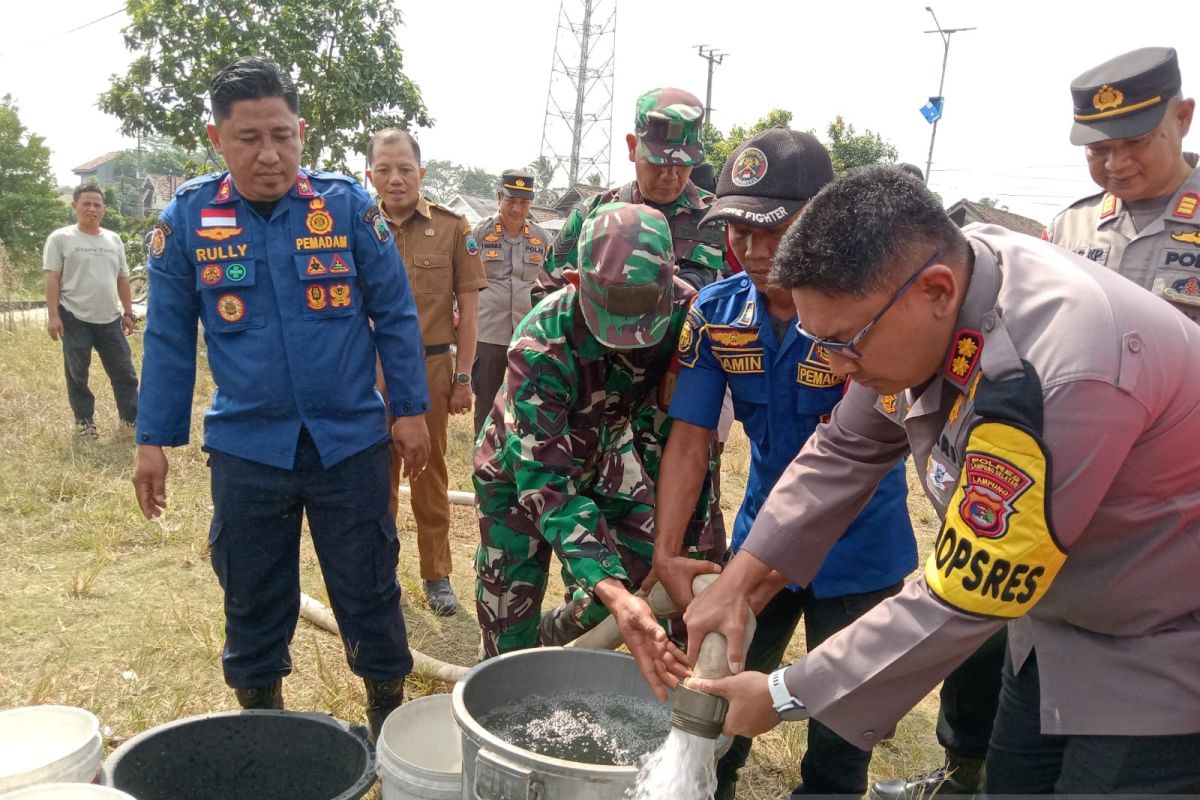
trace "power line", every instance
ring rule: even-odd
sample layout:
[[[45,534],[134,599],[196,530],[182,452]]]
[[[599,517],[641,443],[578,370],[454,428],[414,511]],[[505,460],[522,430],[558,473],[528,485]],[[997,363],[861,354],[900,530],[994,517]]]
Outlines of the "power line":
[[[117,10],[67,31],[53,38],[57,38],[71,34],[119,14],[124,13],[125,9],[123,7],[117,9]]]
[[[116,10],[71,29],[40,40],[23,40],[19,42],[19,46],[13,50],[5,52],[0,52],[0,58],[19,52],[23,49],[32,48],[48,44],[64,37],[92,26],[125,12],[125,8],[121,7]]]

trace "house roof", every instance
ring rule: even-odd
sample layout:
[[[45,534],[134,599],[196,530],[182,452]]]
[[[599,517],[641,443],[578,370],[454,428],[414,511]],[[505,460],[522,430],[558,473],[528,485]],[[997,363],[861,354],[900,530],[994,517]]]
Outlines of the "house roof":
[[[556,209],[548,207],[532,206],[530,210],[530,215],[534,221],[540,224],[544,223],[548,221],[562,219],[564,215]]]
[[[185,179],[178,176],[172,176],[153,174],[146,175],[146,180],[152,184],[155,193],[158,198],[168,203],[173,197],[177,188]]]
[[[1040,237],[1045,227],[1041,222],[998,208],[991,207],[963,198],[947,209],[947,213],[955,223],[961,227],[970,222],[977,220],[981,222],[999,225],[1013,231]],[[975,219],[967,219],[968,214]]]
[[[497,212],[499,202],[495,199],[463,194],[457,194],[450,202],[459,201],[477,215],[479,219],[489,217]]]
[[[77,173],[94,171],[95,169],[119,155],[121,151],[111,151],[103,155],[89,161],[72,169],[72,171]]]

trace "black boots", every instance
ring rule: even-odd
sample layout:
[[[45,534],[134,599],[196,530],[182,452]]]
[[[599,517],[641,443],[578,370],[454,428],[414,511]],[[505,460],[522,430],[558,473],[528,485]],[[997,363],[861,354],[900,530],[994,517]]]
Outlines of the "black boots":
[[[877,782],[871,787],[870,800],[915,800],[934,796],[962,795],[971,796],[982,791],[984,772],[984,759],[971,758],[949,755],[947,766],[907,779],[896,779]]]
[[[366,713],[371,740],[376,741],[388,715],[403,703],[404,681],[404,675],[385,681],[377,681],[367,678],[363,679],[366,690]]]
[[[282,690],[282,679],[278,679],[272,683],[264,686],[249,688],[235,688],[235,694],[239,703],[243,709],[267,709],[280,710],[284,708]]]

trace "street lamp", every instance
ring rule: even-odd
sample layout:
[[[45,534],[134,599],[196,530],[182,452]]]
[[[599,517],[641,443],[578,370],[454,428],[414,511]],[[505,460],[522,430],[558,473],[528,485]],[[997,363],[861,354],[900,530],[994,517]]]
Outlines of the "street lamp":
[[[936,98],[930,98],[930,102],[934,107],[935,115],[932,120],[932,129],[926,171],[926,178],[927,184],[931,177],[931,169],[934,146],[938,124],[944,104],[943,88],[950,44],[950,37],[953,33],[974,30],[974,27],[947,29],[942,28],[931,6],[926,6],[925,10],[929,12],[933,18],[937,28],[924,33],[937,33],[942,37],[944,45],[944,53],[938,93]]]

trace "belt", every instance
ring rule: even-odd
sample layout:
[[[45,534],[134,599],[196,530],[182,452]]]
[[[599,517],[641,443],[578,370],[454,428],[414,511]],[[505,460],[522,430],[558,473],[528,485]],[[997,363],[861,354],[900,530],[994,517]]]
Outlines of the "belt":
[[[450,343],[437,345],[427,346],[424,349],[425,356],[428,357],[448,353],[450,350]]]

